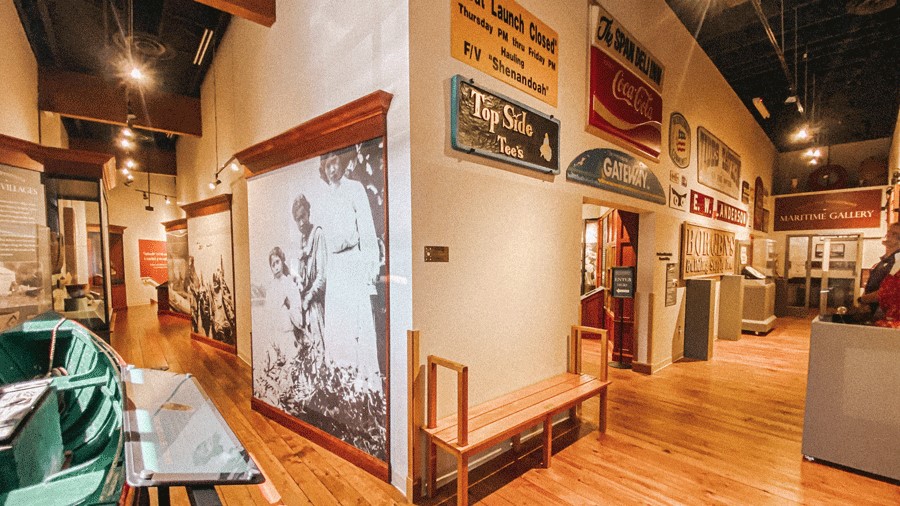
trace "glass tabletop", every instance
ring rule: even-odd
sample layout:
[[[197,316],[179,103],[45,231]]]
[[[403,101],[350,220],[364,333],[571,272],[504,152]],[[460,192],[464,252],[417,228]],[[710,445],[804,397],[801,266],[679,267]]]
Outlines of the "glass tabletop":
[[[131,486],[142,487],[163,486],[217,485],[261,483],[263,479],[261,472],[192,375],[129,367],[123,373],[127,398],[124,425],[126,437],[125,449],[127,481]]]

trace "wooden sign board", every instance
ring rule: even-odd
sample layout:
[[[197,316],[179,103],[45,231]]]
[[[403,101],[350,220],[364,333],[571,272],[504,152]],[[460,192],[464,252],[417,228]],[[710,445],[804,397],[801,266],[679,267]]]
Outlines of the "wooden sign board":
[[[682,279],[688,279],[692,278],[735,273],[735,233],[703,227],[687,223],[683,223],[682,228],[682,252],[681,256],[682,270]]]

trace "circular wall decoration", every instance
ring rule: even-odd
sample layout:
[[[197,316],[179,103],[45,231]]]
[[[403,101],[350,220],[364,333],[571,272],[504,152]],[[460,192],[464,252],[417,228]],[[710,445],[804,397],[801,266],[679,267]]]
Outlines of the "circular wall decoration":
[[[687,168],[690,162],[691,144],[691,130],[687,121],[683,115],[674,111],[670,116],[669,139],[669,153],[670,157],[677,166],[681,168]]]
[[[842,166],[834,164],[831,164],[822,166],[810,173],[808,180],[808,189],[811,191],[819,191],[841,189],[846,188],[848,175],[847,170]]]

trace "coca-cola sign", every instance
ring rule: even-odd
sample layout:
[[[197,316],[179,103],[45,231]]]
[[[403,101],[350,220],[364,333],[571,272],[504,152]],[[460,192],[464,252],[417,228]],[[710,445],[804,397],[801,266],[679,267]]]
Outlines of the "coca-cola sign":
[[[591,46],[590,99],[589,124],[594,127],[617,138],[654,160],[658,159],[661,148],[662,97],[640,78],[597,47]]]

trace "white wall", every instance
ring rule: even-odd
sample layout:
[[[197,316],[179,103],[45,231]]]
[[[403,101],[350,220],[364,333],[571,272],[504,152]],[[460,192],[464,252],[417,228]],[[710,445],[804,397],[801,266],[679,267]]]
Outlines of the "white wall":
[[[676,306],[664,308],[665,262],[657,259],[656,252],[674,252],[673,262],[679,260],[680,224],[685,221],[735,232],[740,240],[749,237],[749,229],[688,214],[670,208],[566,181],[565,166],[584,150],[603,147],[628,151],[607,138],[600,138],[585,131],[587,114],[589,5],[587,0],[546,1],[518,0],[520,4],[558,32],[560,41],[559,72],[559,106],[554,108],[449,56],[449,16],[423,2],[411,3],[411,63],[413,199],[413,301],[415,326],[422,331],[422,356],[438,354],[470,366],[470,402],[477,403],[565,370],[567,334],[578,317],[582,204],[586,201],[640,213],[638,287],[638,362],[649,362],[647,346],[649,311],[653,310],[653,366],[664,365],[680,355],[679,315],[683,312],[682,288]],[[709,59],[662,0],[635,1],[603,1],[603,6],[666,66],[663,94],[663,152],[658,163],[644,159],[667,191],[670,170],[686,176],[689,187],[743,209],[749,206],[697,183],[696,127],[703,126],[742,156],[742,179],[752,182],[759,175],[770,189],[775,148]],[[553,177],[453,151],[449,145],[450,78],[458,72],[488,88],[561,120],[561,174]],[[669,114],[675,110],[685,115],[694,135],[690,168],[678,169],[667,154]],[[421,254],[425,245],[449,246],[450,263],[425,263]],[[440,401],[439,415],[455,412],[452,379],[448,375],[438,388],[446,393]],[[653,293],[654,307],[647,305]]]
[[[39,142],[39,126],[37,102],[37,63],[29,44],[12,0],[0,0],[0,47],[2,51],[0,58],[0,80],[3,84],[3,91],[0,95],[0,134],[8,135],[33,142]]]
[[[162,196],[155,195],[151,196],[152,211],[145,210],[146,203],[142,194],[124,185],[126,179],[118,173],[118,183],[108,194],[108,224],[126,227],[123,238],[124,244],[125,277],[128,306],[145,305],[157,300],[156,289],[151,285],[145,284],[140,278],[139,239],[165,241],[165,231],[161,223],[183,217],[183,213],[177,205],[173,196],[170,204],[166,204]],[[175,196],[176,190],[173,177],[159,175],[151,175],[151,191],[161,193]],[[146,174],[136,172],[136,181],[132,184],[133,188],[147,189]]]
[[[233,192],[233,223],[239,357],[250,361],[250,294],[246,180],[239,173],[223,172],[223,184],[213,191],[206,186],[218,165],[225,162],[232,154],[379,89],[394,94],[388,116],[388,160],[390,267],[394,280],[390,289],[391,445],[392,483],[403,490],[406,477],[406,330],[411,328],[410,257],[408,38],[409,11],[405,1],[377,0],[360,7],[360,3],[331,0],[314,2],[278,2],[277,22],[269,29],[235,17],[215,55],[214,69],[209,72],[202,88],[203,138],[182,138],[178,145],[178,194],[180,203],[195,202],[223,192]],[[219,154],[215,153],[215,140],[218,135]]]

